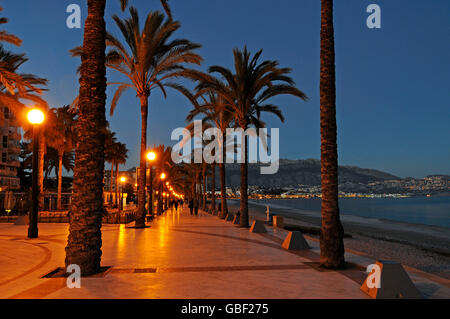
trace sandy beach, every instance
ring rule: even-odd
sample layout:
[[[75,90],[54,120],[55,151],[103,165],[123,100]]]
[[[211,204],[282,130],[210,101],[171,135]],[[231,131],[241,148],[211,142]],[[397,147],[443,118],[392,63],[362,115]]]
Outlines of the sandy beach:
[[[346,248],[358,251],[376,259],[394,260],[404,264],[450,280],[450,229],[435,226],[421,225],[380,219],[376,219],[347,215],[341,215],[341,220],[346,233],[352,237],[344,239]],[[311,211],[297,210],[276,205],[270,205],[271,214],[285,216],[285,224],[310,228],[317,231],[320,226],[321,220],[320,213]],[[265,219],[265,203],[258,203],[254,201],[249,201],[249,213],[252,218]],[[229,199],[229,211],[236,212],[239,208],[239,201]],[[308,236],[318,238],[317,234],[308,234]]]

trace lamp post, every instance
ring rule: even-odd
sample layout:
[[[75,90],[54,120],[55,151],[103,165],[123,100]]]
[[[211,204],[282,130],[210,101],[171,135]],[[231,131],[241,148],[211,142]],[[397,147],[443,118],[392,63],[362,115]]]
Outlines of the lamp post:
[[[152,162],[156,159],[156,155],[153,151],[149,151],[147,154],[147,159],[149,162],[150,163],[149,168],[149,181],[150,179],[149,188],[149,205],[150,215],[153,215],[153,193],[152,184],[153,180],[152,169]]]
[[[38,180],[38,172],[39,150],[39,126],[44,120],[44,114],[41,110],[37,109],[33,109],[28,112],[27,117],[28,121],[32,124],[33,128],[33,137],[32,170],[32,205],[31,210],[29,213],[29,219],[28,238],[38,238],[38,200],[39,195]]]
[[[119,208],[122,213],[123,209],[123,187],[125,186],[123,186],[126,181],[126,177],[122,176],[120,179],[121,185],[121,201],[119,207]]]

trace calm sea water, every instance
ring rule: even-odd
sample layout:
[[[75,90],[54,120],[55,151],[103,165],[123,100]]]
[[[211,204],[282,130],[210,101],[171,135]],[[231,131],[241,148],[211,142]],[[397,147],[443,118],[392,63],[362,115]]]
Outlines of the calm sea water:
[[[420,224],[433,225],[443,227],[450,228],[450,197],[420,197],[416,198],[339,198],[341,214],[345,214],[371,218],[383,219]],[[321,202],[320,198],[313,198],[311,199],[287,199],[251,200],[254,202],[269,204],[302,210],[321,212]]]

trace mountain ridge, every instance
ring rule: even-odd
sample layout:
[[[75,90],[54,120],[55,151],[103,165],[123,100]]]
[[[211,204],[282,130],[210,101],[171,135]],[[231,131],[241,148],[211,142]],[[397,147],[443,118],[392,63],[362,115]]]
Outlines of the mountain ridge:
[[[269,165],[262,163],[249,163],[248,168],[248,186],[275,187],[283,187],[299,185],[310,185],[308,186],[320,185],[321,181],[320,172],[320,160],[311,158],[309,159],[300,159],[296,160],[288,159],[280,159],[279,168],[277,174],[267,175],[260,174],[260,167]],[[362,183],[366,184],[372,182],[395,179],[400,179],[399,177],[389,173],[374,169],[362,168],[352,165],[347,165],[338,167],[339,183]],[[240,185],[240,163],[234,163],[232,164],[226,164],[226,170],[227,186],[236,187]]]

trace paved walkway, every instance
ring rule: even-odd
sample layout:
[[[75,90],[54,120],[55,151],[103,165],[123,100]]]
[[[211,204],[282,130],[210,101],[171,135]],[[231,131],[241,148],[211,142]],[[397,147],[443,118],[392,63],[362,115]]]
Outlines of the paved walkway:
[[[269,228],[267,234],[255,234],[216,217],[203,213],[198,216],[189,216],[187,209],[170,212],[152,222],[149,229],[133,229],[120,225],[103,225],[102,266],[112,266],[104,273],[94,277],[82,278],[80,290],[66,288],[66,278],[41,278],[51,271],[64,265],[65,247],[68,230],[68,224],[39,224],[40,238],[31,240],[26,238],[27,226],[17,226],[10,224],[0,224],[0,298],[224,298],[368,298],[359,289],[366,275],[362,269],[374,261],[358,255],[347,253],[346,260],[356,264],[346,271],[331,271],[318,268],[319,249],[317,241],[307,237],[311,250],[299,252],[289,252],[280,247],[287,232]],[[436,298],[450,298],[450,290],[445,283],[426,278],[419,273],[409,274],[425,296]]]

